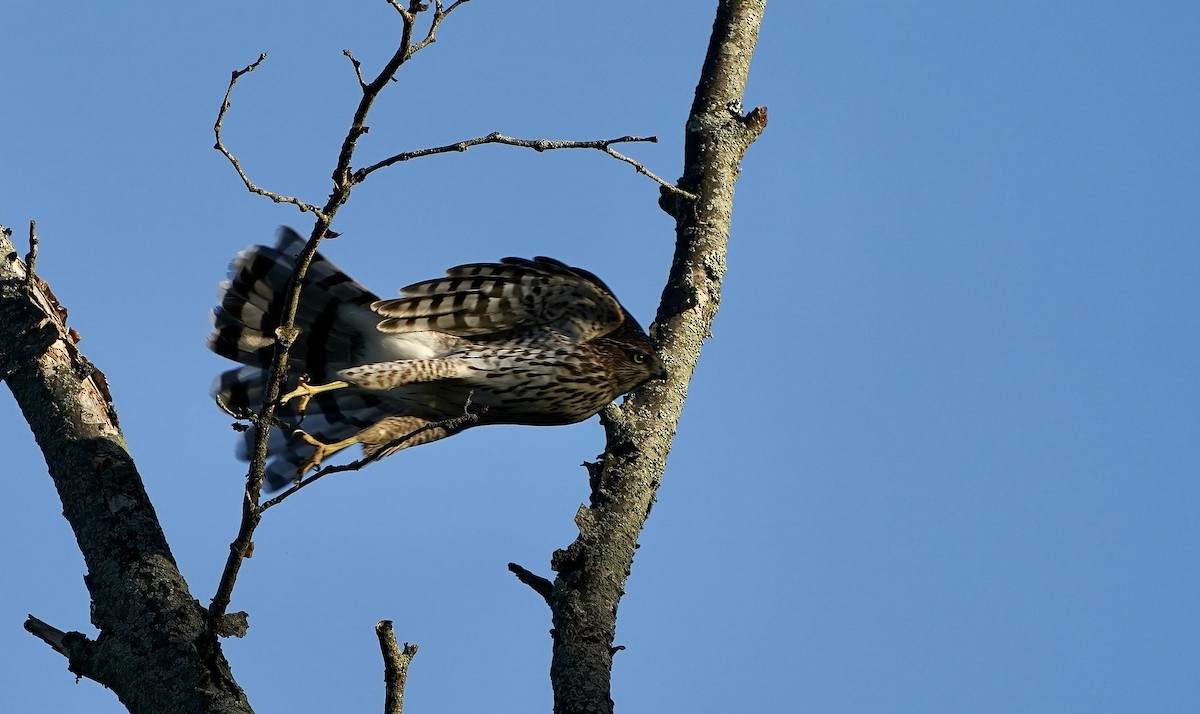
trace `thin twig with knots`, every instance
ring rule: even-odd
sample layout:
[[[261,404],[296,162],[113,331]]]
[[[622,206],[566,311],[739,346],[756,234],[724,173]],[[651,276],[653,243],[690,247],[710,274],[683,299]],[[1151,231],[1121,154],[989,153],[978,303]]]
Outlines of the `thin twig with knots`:
[[[261,504],[259,513],[277,505],[301,489],[327,475],[359,470],[391,453],[396,448],[425,432],[438,428],[455,429],[477,421],[484,408],[477,412],[469,411],[469,402],[461,416],[430,423],[392,440],[377,450],[372,455],[344,464],[327,466],[320,469],[307,478],[300,478],[288,489]]]
[[[260,187],[253,183],[242,168],[238,159],[225,147],[222,137],[223,120],[231,104],[231,94],[234,86],[241,77],[257,69],[267,57],[266,52],[260,54],[257,60],[242,69],[233,71],[220,109],[214,127],[214,132],[216,141],[214,148],[222,153],[232,165],[249,191],[268,198],[277,203],[287,203],[295,205],[303,212],[310,212],[325,220],[323,212],[315,206],[292,196],[286,196]]]
[[[431,155],[465,151],[471,147],[486,144],[499,144],[527,148],[540,152],[567,149],[596,149],[631,165],[640,173],[648,177],[667,190],[684,198],[695,200],[695,195],[681,189],[657,176],[637,161],[612,149],[612,144],[637,142],[658,143],[657,136],[644,137],[628,136],[610,139],[579,141],[535,139],[523,139],[506,136],[498,132],[441,146],[399,153],[367,167],[359,169],[352,174],[355,183],[361,182],[374,171],[402,162]]]

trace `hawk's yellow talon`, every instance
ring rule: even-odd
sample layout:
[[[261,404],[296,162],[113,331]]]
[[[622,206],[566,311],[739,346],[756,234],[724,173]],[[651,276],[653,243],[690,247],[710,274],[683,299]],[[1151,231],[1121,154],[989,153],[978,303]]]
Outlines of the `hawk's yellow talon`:
[[[301,377],[298,381],[296,389],[280,397],[278,403],[280,407],[294,399],[298,399],[297,410],[300,414],[304,414],[311,398],[317,394],[350,386],[346,381],[336,381],[321,385],[309,385],[307,377]]]
[[[357,435],[331,444],[327,444],[316,439],[302,430],[296,430],[293,434],[306,443],[313,446],[315,450],[312,456],[302,464],[297,476],[297,481],[307,473],[318,468],[323,459],[359,442]]]

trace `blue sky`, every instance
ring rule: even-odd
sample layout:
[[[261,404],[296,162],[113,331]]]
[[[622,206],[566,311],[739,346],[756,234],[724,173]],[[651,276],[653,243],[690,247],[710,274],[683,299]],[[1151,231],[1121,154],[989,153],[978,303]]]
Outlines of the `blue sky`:
[[[1200,706],[1199,372],[1200,178],[1200,6],[1185,2],[770,2],[745,102],[770,107],[770,125],[742,166],[722,309],[704,353],[620,612],[614,693],[620,712],[1179,712]],[[248,194],[212,145],[211,127],[230,72],[269,50],[270,59],[237,87],[225,137],[259,184],[319,203],[358,91],[343,48],[374,69],[389,54],[398,26],[385,2],[9,3],[0,12],[6,35],[0,70],[0,222],[22,234],[33,217],[43,240],[38,266],[70,313],[84,352],[107,375],[133,452],[193,595],[208,603],[236,529],[243,465],[233,460],[233,433],[206,393],[223,362],[202,348],[215,287],[234,252],[306,217]],[[549,711],[549,613],[504,567],[510,560],[547,575],[549,554],[573,539],[572,513],[588,494],[582,463],[603,448],[595,421],[564,428],[488,427],[395,456],[358,474],[331,478],[267,514],[231,605],[250,612],[250,635],[224,648],[258,712],[374,711],[383,697],[374,622],[393,618],[399,638],[420,643],[407,694],[412,711]],[[378,104],[357,162],[498,131],[526,138],[585,139],[656,133],[661,143],[625,149],[665,178],[680,174],[682,131],[716,3],[662,0],[616,9],[610,4],[475,1],[459,10]],[[602,154],[484,147],[380,171],[356,191],[324,253],[381,295],[458,263],[516,255],[549,254],[602,275],[643,324],[652,319],[671,251],[672,223],[656,208],[657,186]],[[0,686],[12,711],[123,711],[114,696],[89,680],[76,684],[60,657],[20,629],[26,614],[90,633],[83,565],[33,440],[8,395],[0,397],[7,495],[0,507]]]

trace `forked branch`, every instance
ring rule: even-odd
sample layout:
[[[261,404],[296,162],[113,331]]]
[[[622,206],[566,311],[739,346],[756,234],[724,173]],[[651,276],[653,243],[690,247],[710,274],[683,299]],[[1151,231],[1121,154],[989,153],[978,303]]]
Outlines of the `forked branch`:
[[[376,631],[384,661],[385,701],[384,714],[403,714],[403,702],[407,679],[407,672],[413,658],[418,651],[418,646],[405,642],[402,650],[397,642],[392,621],[384,620],[376,624]]]
[[[303,279],[322,239],[327,236],[336,212],[349,200],[352,183],[349,179],[350,165],[358,139],[367,131],[365,120],[375,100],[402,65],[418,50],[432,42],[437,28],[447,15],[466,0],[460,0],[447,9],[436,3],[435,16],[425,40],[418,47],[411,44],[417,15],[428,7],[414,1],[406,9],[393,4],[400,12],[403,24],[399,47],[374,80],[363,83],[360,64],[351,57],[362,88],[362,95],[340,150],[332,176],[334,187],[324,207],[318,210],[311,204],[259,188],[249,181],[235,156],[225,148],[220,139],[220,127],[229,106],[233,86],[241,76],[254,70],[265,58],[265,53],[254,63],[233,73],[214,130],[218,136],[217,147],[230,161],[249,190],[278,202],[291,203],[316,215],[317,219],[308,242],[297,259],[292,279],[286,293],[276,332],[277,341],[266,379],[263,406],[256,421],[256,436],[246,480],[242,517],[213,600],[207,612],[214,623],[221,622],[229,605],[241,564],[252,550],[253,535],[262,517],[261,495],[267,458],[268,425],[273,422],[276,404],[287,375],[288,353],[298,334],[295,321]]]
[[[313,205],[291,196],[286,196],[260,187],[253,183],[243,169],[237,157],[228,150],[222,139],[223,120],[231,105],[231,96],[234,86],[241,77],[257,69],[268,56],[264,51],[254,62],[239,70],[233,71],[220,109],[214,125],[215,143],[214,148],[222,153],[231,164],[249,191],[267,198],[277,203],[288,203],[296,206],[303,212],[310,212],[325,220],[322,211]]]

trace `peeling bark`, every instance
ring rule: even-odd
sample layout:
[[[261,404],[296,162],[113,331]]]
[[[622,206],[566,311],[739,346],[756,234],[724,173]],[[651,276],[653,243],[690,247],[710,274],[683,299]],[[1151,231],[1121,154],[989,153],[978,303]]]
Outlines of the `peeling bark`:
[[[10,388],[41,449],[87,567],[85,581],[92,599],[92,623],[101,634],[94,640],[78,632],[64,632],[31,616],[25,627],[67,658],[69,670],[112,689],[131,712],[250,712],[250,707],[231,675],[216,637],[207,625],[205,609],[194,599],[179,571],[121,433],[103,376],[76,348],[77,336],[65,326],[66,313],[41,279],[27,279],[27,271],[7,235],[0,235],[0,375]]]

